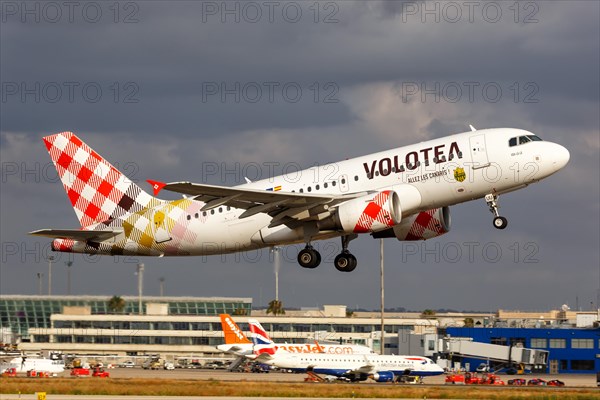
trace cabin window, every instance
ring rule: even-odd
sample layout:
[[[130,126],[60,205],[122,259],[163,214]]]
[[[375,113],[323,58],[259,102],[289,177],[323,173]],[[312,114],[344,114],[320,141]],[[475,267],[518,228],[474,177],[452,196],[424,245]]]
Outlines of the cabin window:
[[[191,215],[187,215],[187,220],[191,220]]]
[[[323,185],[324,188],[327,188],[328,187],[328,183],[326,181]]]
[[[194,217],[197,218],[199,218],[199,214],[197,213],[195,213]]]
[[[342,177],[341,184],[345,184],[346,182],[347,181],[343,178]]]
[[[298,192],[303,193],[303,189],[302,188],[298,190],[300,191]]]
[[[219,207],[218,211],[220,212],[218,213],[222,213],[223,209],[222,211],[222,207]]]
[[[332,186],[336,186],[336,181],[332,181]]]
[[[357,181],[359,180],[359,177],[356,175],[355,174],[354,180]]]
[[[320,189],[320,185],[317,184],[315,188],[315,190],[319,190]]]
[[[204,210],[202,214],[204,218],[205,217],[207,216],[207,212],[205,211]]]
[[[313,191],[312,190],[310,186],[307,188],[308,193],[309,192]]]
[[[213,208],[212,210],[210,210],[211,215],[214,215],[215,211]]]

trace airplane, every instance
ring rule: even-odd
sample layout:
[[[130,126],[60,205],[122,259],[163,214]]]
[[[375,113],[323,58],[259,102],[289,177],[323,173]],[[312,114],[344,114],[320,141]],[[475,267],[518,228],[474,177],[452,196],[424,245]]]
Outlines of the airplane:
[[[26,373],[31,370],[46,372],[56,374],[63,372],[65,365],[63,360],[57,360],[35,357],[31,357],[24,355],[12,359],[7,363],[2,365],[0,372],[1,373],[11,368],[15,368],[17,373]]]
[[[529,131],[509,128],[474,129],[470,131],[325,165],[232,187],[186,182],[165,183],[149,179],[154,195],[145,192],[70,131],[43,137],[44,142],[81,225],[80,229],[40,229],[29,234],[53,238],[53,251],[108,255],[185,256],[226,254],[274,246],[304,243],[306,247],[298,253],[297,261],[304,268],[315,268],[321,263],[321,254],[311,245],[315,241],[341,237],[342,251],[334,259],[336,270],[347,272],[356,269],[357,259],[349,250],[349,243],[361,234],[371,234],[373,238],[396,238],[400,240],[425,240],[448,233],[451,226],[449,206],[484,197],[493,217],[494,228],[505,229],[508,221],[498,211],[499,196],[525,187],[557,172],[569,162],[570,152],[561,145],[543,140]],[[155,197],[164,190],[182,194],[182,199],[162,200]]]
[[[231,316],[227,314],[220,314],[221,322],[225,338],[225,344],[215,346],[221,351],[239,356],[243,356],[249,358],[254,358],[254,342],[261,345],[276,344],[278,351],[292,353],[315,353],[338,354],[368,354],[373,352],[369,347],[365,346],[350,344],[321,344],[317,342],[313,344],[308,343],[300,344],[276,343],[272,340],[257,319],[249,319],[248,323],[254,339],[250,341],[235,322]]]
[[[367,380],[370,376],[375,382],[394,382],[405,377],[421,377],[438,375],[445,373],[443,369],[428,358],[419,356],[409,356],[368,354],[357,355],[347,354],[329,354],[317,353],[303,354],[279,352],[274,344],[267,345],[255,345],[256,360],[261,363],[296,372],[310,372],[329,375],[354,382]]]

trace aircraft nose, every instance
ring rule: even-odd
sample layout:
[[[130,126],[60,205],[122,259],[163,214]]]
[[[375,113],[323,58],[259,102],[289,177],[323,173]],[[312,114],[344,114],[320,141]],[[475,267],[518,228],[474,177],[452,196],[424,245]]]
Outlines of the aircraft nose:
[[[570,159],[570,152],[564,147],[560,145],[555,145],[557,146],[557,150],[555,152],[553,165],[554,163],[556,170],[560,170],[566,166]]]

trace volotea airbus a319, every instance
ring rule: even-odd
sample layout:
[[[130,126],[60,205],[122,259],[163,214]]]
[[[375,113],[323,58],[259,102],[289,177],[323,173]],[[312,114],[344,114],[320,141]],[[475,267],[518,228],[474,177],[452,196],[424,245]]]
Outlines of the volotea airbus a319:
[[[56,251],[108,255],[185,256],[225,254],[278,245],[305,243],[297,258],[301,267],[314,268],[320,264],[321,255],[310,243],[319,240],[341,237],[342,250],[333,263],[339,271],[353,271],[357,265],[357,259],[348,249],[349,242],[361,234],[370,234],[376,238],[396,238],[400,240],[424,240],[445,234],[450,228],[450,205],[483,198],[494,215],[493,226],[504,230],[508,221],[497,212],[499,195],[523,188],[557,172],[567,164],[570,156],[568,150],[558,144],[545,141],[525,130],[505,128],[474,130],[470,131],[300,171],[290,176],[284,175],[231,187],[185,182],[164,183],[148,180],[155,192],[152,196],[130,180],[70,131],[43,137],[45,144],[81,225],[80,229],[40,229],[30,234],[54,238],[52,249]],[[176,200],[162,200],[155,197],[162,189],[182,194],[184,198]]]

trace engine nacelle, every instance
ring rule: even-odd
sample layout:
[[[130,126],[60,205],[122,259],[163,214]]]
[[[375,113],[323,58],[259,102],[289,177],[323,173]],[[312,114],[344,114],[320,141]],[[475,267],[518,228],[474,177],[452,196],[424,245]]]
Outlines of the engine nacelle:
[[[405,241],[424,240],[443,235],[449,231],[451,227],[451,222],[450,211],[448,207],[443,207],[417,213],[403,219],[401,223],[387,230],[373,234],[374,238],[396,237],[398,240]]]
[[[337,216],[339,224],[344,232],[353,233],[361,233],[376,232],[387,229],[401,222],[402,216],[399,195],[394,190],[385,190],[375,194],[371,194],[357,198],[341,204],[338,208]]]
[[[394,373],[390,371],[381,371],[373,374],[373,379],[377,382],[393,382],[395,377]]]

